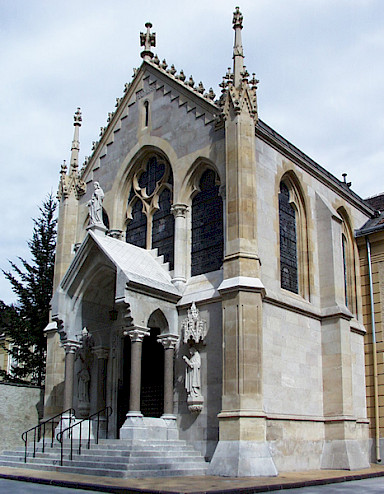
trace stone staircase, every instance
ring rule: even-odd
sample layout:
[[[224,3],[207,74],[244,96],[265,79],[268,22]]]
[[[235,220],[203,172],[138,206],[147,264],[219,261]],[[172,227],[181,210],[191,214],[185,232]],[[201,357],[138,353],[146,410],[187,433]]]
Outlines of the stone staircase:
[[[48,445],[42,454],[42,445],[37,445],[35,459],[32,455],[33,450],[28,450],[27,463],[24,463],[24,449],[13,451],[4,451],[0,458],[0,466],[78,474],[124,478],[132,477],[136,478],[174,476],[195,476],[205,475],[208,464],[200,454],[184,441],[180,440],[168,440],[164,441],[158,440],[123,440],[101,439],[98,444],[91,444],[90,449],[86,449],[85,442],[82,448],[81,455],[77,454],[78,441],[73,440],[73,459],[69,460],[70,450],[70,441],[64,441],[64,449],[63,466],[60,465],[60,444],[56,442],[52,448]]]

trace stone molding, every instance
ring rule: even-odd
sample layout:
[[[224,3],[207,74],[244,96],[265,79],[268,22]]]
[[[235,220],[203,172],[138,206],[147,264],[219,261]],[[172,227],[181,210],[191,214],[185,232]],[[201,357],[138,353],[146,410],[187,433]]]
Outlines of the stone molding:
[[[65,351],[66,354],[71,353],[76,353],[76,352],[80,347],[81,346],[79,342],[74,340],[67,340],[63,342],[62,345],[64,347]]]
[[[174,214],[175,218],[180,217],[184,218],[186,217],[186,213],[188,210],[188,206],[185,204],[177,203],[179,204],[173,204],[171,207],[171,212]]]
[[[180,336],[172,334],[168,333],[170,334],[164,334],[160,335],[157,339],[158,343],[162,344],[165,350],[170,349],[175,349]]]
[[[124,331],[124,336],[128,335],[130,338],[132,343],[137,342],[142,342],[145,336],[147,336],[150,334],[149,329],[145,327],[135,326],[131,328]]]

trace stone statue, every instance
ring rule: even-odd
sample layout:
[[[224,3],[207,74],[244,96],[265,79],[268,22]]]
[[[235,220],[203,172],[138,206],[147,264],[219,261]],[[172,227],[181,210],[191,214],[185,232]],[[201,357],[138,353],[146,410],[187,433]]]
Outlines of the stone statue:
[[[82,367],[78,374],[78,397],[79,403],[85,404],[88,405],[90,401],[89,393],[89,389],[90,379],[91,379],[90,374],[87,368],[86,367]]]
[[[102,205],[104,197],[104,193],[100,186],[98,182],[94,182],[94,192],[91,199],[88,203],[89,215],[90,221],[90,225],[97,224],[103,224],[102,215]]]
[[[202,398],[201,391],[201,379],[200,374],[201,362],[201,358],[199,352],[192,346],[189,351],[191,356],[192,357],[182,356],[187,365],[186,369],[185,382],[185,387],[189,398]]]
[[[204,339],[207,333],[207,325],[205,320],[201,319],[199,311],[196,306],[194,301],[188,311],[187,318],[183,320],[182,327],[182,331],[184,335],[184,343],[191,342],[199,343],[200,342],[204,342]]]

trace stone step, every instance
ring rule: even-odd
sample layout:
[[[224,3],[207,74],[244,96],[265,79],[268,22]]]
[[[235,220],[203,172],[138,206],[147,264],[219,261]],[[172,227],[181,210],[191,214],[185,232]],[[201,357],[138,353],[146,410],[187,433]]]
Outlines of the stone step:
[[[70,449],[70,442],[65,440],[63,451],[63,466],[60,465],[61,461],[60,444],[55,442],[54,447],[46,446],[43,454],[41,444],[37,447],[35,457],[33,457],[33,447],[28,448],[27,464],[24,460],[24,448],[13,451],[6,451],[0,457],[0,465],[23,468],[31,468],[35,470],[58,471],[76,473],[87,475],[98,475],[122,478],[127,477],[145,477],[191,475],[204,475],[208,465],[200,454],[190,445],[183,440],[165,441],[154,441],[150,442],[141,440],[101,440],[99,444],[92,444],[89,450],[83,442],[81,456],[76,453],[80,441],[74,440],[72,444],[73,448],[73,459],[69,461]]]
[[[150,468],[132,469],[108,470],[101,465],[100,468],[94,468],[84,467],[72,464],[69,466],[52,465],[40,463],[29,463],[26,465],[19,462],[0,460],[0,466],[5,466],[13,468],[26,468],[36,470],[53,471],[67,473],[98,476],[107,476],[117,478],[127,478],[132,477],[137,478],[154,477],[177,476],[202,476],[206,474],[207,466],[188,466],[185,464],[164,467],[163,465],[150,466]]]
[[[0,466],[5,466],[15,468],[26,468],[35,470],[52,471],[67,473],[87,475],[100,476],[107,476],[119,478],[127,478],[127,470],[114,470],[106,471],[105,469],[89,468],[85,468],[77,467],[72,465],[68,467],[67,466],[53,465],[49,465],[38,463],[28,463],[27,465],[16,462],[0,460]]]

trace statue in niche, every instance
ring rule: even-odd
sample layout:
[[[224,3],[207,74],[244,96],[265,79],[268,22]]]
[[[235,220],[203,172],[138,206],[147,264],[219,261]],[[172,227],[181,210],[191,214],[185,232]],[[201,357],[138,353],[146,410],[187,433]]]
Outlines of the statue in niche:
[[[204,343],[204,339],[207,333],[207,325],[205,320],[201,319],[200,314],[194,301],[188,311],[187,318],[182,322],[183,342],[189,344],[189,349],[190,357],[182,356],[186,364],[185,385],[187,393],[187,402],[189,410],[196,413],[201,412],[203,408],[204,399],[201,392],[201,358],[200,354],[195,346],[199,343]]]
[[[90,402],[89,391],[89,386],[91,377],[88,369],[84,367],[82,367],[78,374],[78,397],[79,403],[83,403],[87,404]]]
[[[201,362],[201,358],[199,352],[192,346],[189,351],[191,356],[192,357],[182,356],[187,365],[186,370],[185,383],[185,387],[187,391],[188,397],[201,397],[201,379],[200,374]]]
[[[183,356],[183,360],[186,362],[185,386],[187,393],[187,401],[188,407],[191,412],[200,412],[203,408],[204,399],[201,393],[201,355],[195,347],[191,346],[189,350],[190,356],[191,357]]]
[[[102,205],[104,197],[104,193],[100,186],[98,182],[94,182],[94,192],[91,199],[88,203],[89,216],[90,220],[90,225],[103,225],[102,216]]]
[[[77,382],[78,386],[77,390],[78,406],[78,411],[82,417],[88,416],[90,411],[90,384],[91,380],[90,367],[92,363],[93,356],[92,355],[92,348],[93,344],[92,337],[88,332],[87,328],[83,328],[80,340],[81,345],[78,351],[77,357],[80,359],[80,369],[77,375],[78,380]]]

